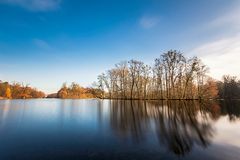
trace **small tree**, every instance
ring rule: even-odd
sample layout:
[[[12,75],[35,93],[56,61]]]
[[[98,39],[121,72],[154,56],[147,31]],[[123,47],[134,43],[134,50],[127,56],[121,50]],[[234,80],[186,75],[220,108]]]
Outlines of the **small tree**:
[[[10,87],[8,86],[6,89],[5,96],[6,98],[11,99],[12,98],[11,91]]]

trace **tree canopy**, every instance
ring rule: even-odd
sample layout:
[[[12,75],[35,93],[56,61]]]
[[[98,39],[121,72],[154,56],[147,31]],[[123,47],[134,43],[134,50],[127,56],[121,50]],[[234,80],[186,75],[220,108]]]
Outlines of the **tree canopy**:
[[[185,57],[182,53],[175,50],[171,50],[163,54],[159,56],[161,57],[155,59],[153,66],[147,65],[140,61],[136,60],[123,61],[115,65],[115,68],[111,69],[104,73],[98,76],[98,86],[101,91],[106,93],[102,97],[121,99],[193,99],[216,98],[218,94],[218,90],[217,86],[216,81],[207,75],[208,69],[202,62],[199,58],[195,57],[189,58]]]
[[[37,98],[43,98],[45,97],[45,93],[41,92],[43,91],[38,91],[37,89],[29,87],[28,85],[24,85],[19,83],[15,83],[11,84],[8,82],[1,82],[0,80],[0,98],[15,99],[20,99]]]

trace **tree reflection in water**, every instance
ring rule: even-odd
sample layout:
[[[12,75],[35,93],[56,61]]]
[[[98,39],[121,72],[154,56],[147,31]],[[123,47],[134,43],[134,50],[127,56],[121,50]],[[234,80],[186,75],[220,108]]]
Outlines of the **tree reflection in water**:
[[[225,101],[220,101],[219,103],[222,107],[221,106],[221,111],[222,115],[228,115],[229,119],[229,121],[233,122],[240,119],[240,100],[227,100]]]
[[[196,101],[130,101],[114,100],[110,102],[110,121],[111,127],[116,134],[121,137],[129,137],[137,142],[144,141],[147,137],[149,131],[152,130],[156,133],[160,145],[163,145],[176,155],[180,155],[182,156],[191,151],[194,145],[197,145],[202,147],[206,147],[209,145],[214,134],[214,130],[211,123],[214,118],[217,118],[220,113],[220,108],[217,104],[205,103],[200,103]],[[214,106],[214,109],[210,109],[209,105]]]

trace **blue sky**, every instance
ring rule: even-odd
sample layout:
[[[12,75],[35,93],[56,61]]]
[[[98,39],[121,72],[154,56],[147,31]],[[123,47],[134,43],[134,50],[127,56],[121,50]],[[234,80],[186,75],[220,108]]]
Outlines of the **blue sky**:
[[[187,56],[197,56],[203,59],[203,62],[210,67],[210,75],[219,80],[223,74],[232,74],[240,77],[240,66],[236,57],[240,55],[240,1],[235,0],[131,0],[0,0],[0,79],[6,81],[18,81],[39,88],[47,93],[56,92],[61,86],[63,82],[77,82],[84,86],[88,86],[97,79],[97,75],[114,66],[114,64],[123,60],[136,59],[144,61],[145,63],[152,64],[154,59],[167,50],[174,49],[182,51]]]

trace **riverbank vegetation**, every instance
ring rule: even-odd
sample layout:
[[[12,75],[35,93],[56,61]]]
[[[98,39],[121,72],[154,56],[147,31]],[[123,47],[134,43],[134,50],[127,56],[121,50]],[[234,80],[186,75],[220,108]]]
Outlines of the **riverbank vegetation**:
[[[207,75],[208,68],[197,57],[189,58],[184,57],[182,53],[175,51],[171,50],[166,53],[162,54],[160,57],[155,59],[153,66],[147,65],[140,61],[134,60],[126,61],[118,63],[114,68],[98,76],[99,87],[102,91],[107,90],[108,94],[104,96],[111,98],[124,99],[192,99],[211,98],[215,98],[218,93],[217,86],[214,80]]]
[[[187,58],[182,53],[174,50],[171,50],[166,53],[164,53],[159,57],[155,59],[153,67],[137,60],[124,61],[116,64],[114,68],[107,71],[98,76],[98,87],[101,91],[102,98],[119,99],[203,99],[226,98],[230,98],[235,97],[239,99],[240,83],[237,79],[230,76],[224,76],[224,82],[216,81],[207,74],[209,69],[198,57]]]
[[[29,87],[28,85],[24,85],[19,83],[14,83],[10,84],[9,82],[4,82],[0,81],[0,99],[21,99],[38,98],[44,98],[45,96],[46,95],[42,92],[37,90],[37,89]]]
[[[60,98],[65,99],[70,98],[70,99],[87,98],[101,98],[101,91],[99,89],[95,88],[86,88],[82,87],[78,84],[77,83],[73,83],[70,85],[68,87],[66,83],[64,83],[60,90],[59,90],[56,95],[57,97],[55,98]]]
[[[236,76],[224,75],[222,79],[223,79],[222,81],[218,81],[217,84],[219,92],[218,97],[224,99],[240,99],[240,78],[239,80]]]
[[[49,94],[46,98],[55,98],[70,99],[87,98],[130,99],[137,99],[141,100],[154,99],[162,100],[167,99],[177,100],[204,99],[240,99],[240,81],[236,76],[224,75],[222,81],[218,81],[210,77],[208,74],[209,69],[199,58],[195,57],[189,58],[184,56],[182,53],[175,50],[171,50],[165,53],[164,53],[154,60],[153,65],[147,65],[140,61],[136,60],[123,61],[115,65],[115,67],[98,76],[98,81],[94,83],[93,87],[83,87],[76,83],[72,83],[70,86],[64,83],[57,93]],[[44,98],[45,94],[37,89],[18,83],[11,84],[7,82],[0,82],[0,99],[15,99],[38,98]]]

